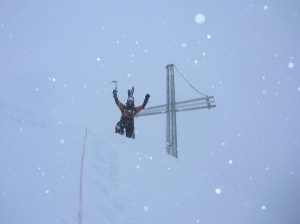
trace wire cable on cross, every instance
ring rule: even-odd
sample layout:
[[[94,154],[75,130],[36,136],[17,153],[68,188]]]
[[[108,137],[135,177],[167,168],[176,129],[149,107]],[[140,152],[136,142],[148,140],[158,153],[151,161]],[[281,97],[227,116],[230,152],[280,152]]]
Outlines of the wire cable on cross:
[[[167,122],[166,127],[166,152],[178,159],[177,140],[177,133],[176,116],[176,112],[180,112],[192,110],[207,109],[211,108],[216,107],[215,101],[213,96],[209,96],[197,90],[172,63],[166,66],[167,72],[167,100],[166,104],[145,108],[144,110],[137,114],[137,117],[153,115],[158,114],[162,114],[166,113],[166,118]],[[205,97],[176,102],[175,97],[175,91],[174,70],[174,66],[177,71],[189,85],[192,88],[200,94]]]
[[[176,70],[184,80],[185,81],[186,81],[189,86],[197,92],[202,95],[206,97],[207,97],[209,96],[205,94],[196,89],[185,77],[175,65],[174,66],[174,67]]]

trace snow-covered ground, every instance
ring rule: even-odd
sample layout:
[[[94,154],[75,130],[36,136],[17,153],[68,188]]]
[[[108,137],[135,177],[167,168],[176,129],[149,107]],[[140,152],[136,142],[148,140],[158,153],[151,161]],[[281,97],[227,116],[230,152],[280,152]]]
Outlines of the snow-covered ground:
[[[2,130],[1,161],[1,217],[2,223],[40,223],[79,223],[79,215],[80,167],[83,150],[85,150],[82,187],[82,223],[217,223],[221,221],[225,223],[290,223],[289,219],[296,223],[296,214],[293,213],[293,209],[297,210],[297,200],[291,194],[297,195],[297,170],[293,173],[277,167],[267,158],[263,159],[269,166],[264,167],[258,155],[249,156],[237,155],[241,149],[226,149],[226,143],[222,142],[216,150],[201,148],[203,144],[181,143],[189,146],[179,148],[180,158],[176,159],[166,154],[164,144],[154,139],[149,130],[140,130],[135,140],[114,134],[112,129],[103,129],[97,125],[87,128],[87,137],[85,142],[85,127],[74,123],[62,122],[53,118],[47,119],[36,114],[32,111],[19,107],[11,102],[1,100],[1,126]],[[139,118],[137,123],[146,122],[147,118]],[[280,210],[286,206],[290,206],[290,211]],[[160,130],[156,134],[165,132]]]

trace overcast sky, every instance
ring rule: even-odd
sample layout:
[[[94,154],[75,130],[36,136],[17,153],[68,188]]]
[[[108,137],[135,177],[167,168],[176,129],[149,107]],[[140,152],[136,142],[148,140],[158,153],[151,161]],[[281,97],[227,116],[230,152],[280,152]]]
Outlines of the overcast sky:
[[[69,174],[77,179],[84,127],[88,127],[91,136],[89,144],[96,164],[107,164],[120,170],[118,174],[126,187],[135,182],[129,193],[123,189],[118,197],[126,198],[127,209],[122,210],[125,215],[118,217],[118,212],[110,212],[93,205],[99,203],[95,197],[89,205],[92,211],[85,218],[96,222],[98,216],[103,218],[102,222],[117,223],[122,216],[129,223],[175,223],[180,220],[186,223],[233,223],[235,217],[239,223],[256,223],[295,224],[299,221],[300,157],[300,72],[299,68],[300,36],[300,2],[296,0],[232,0],[228,1],[210,0],[101,1],[93,0],[82,1],[64,0],[1,0],[0,5],[0,130],[2,146],[0,146],[0,171],[3,177],[0,183],[0,207],[6,224],[17,224],[20,220],[14,218],[18,215],[35,223],[33,218],[24,211],[38,210],[39,198],[34,205],[28,206],[29,201],[16,193],[23,180],[28,182],[21,195],[33,186],[49,196],[50,183],[58,180],[54,178],[70,165],[76,172]],[[118,80],[119,99],[125,103],[128,88],[135,85],[135,105],[142,104],[146,92],[151,95],[148,106],[163,104],[166,100],[166,65],[172,63],[196,89],[215,98],[217,107],[210,110],[177,113],[178,142],[179,160],[165,154],[165,116],[161,115],[136,119],[136,140],[128,140],[114,134],[114,126],[121,115],[112,98],[113,80]],[[201,97],[175,71],[176,99],[181,100]],[[38,187],[41,167],[44,162],[48,165],[48,187],[42,190]],[[107,157],[105,161],[97,157],[102,144],[114,152],[113,156],[104,153]],[[130,173],[142,166],[141,158],[152,160],[140,175]],[[55,210],[54,198],[60,198],[52,194],[51,212],[39,215],[38,222]],[[68,190],[75,180],[70,177],[61,190],[61,196]],[[76,211],[74,217],[64,218],[56,214],[61,223],[75,223]],[[155,183],[162,188],[173,186],[169,193],[164,194],[156,189]],[[116,174],[108,172],[104,183],[113,182]],[[93,185],[98,173],[94,171],[96,176],[90,176],[90,185],[101,191]],[[51,150],[64,146],[67,153]],[[131,204],[140,205],[142,215]],[[47,158],[59,158],[54,165]],[[148,175],[153,178],[154,183],[144,177]],[[113,195],[118,191],[114,189],[109,193]],[[204,199],[208,205],[198,203]],[[172,167],[172,174],[168,177],[168,172]],[[31,159],[25,163],[23,157]],[[118,201],[116,208],[122,207]],[[175,193],[179,199],[174,201]],[[143,189],[148,189],[148,195]]]

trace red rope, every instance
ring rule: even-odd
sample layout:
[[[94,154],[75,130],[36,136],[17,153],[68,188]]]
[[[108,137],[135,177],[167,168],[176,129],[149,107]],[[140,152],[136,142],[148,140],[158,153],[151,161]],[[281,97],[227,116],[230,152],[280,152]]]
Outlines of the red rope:
[[[79,195],[79,215],[78,213],[79,219],[79,224],[82,224],[82,190],[83,174],[83,168],[84,162],[85,150],[87,134],[87,127],[85,127],[85,131],[84,142],[82,152],[81,161],[80,178]]]

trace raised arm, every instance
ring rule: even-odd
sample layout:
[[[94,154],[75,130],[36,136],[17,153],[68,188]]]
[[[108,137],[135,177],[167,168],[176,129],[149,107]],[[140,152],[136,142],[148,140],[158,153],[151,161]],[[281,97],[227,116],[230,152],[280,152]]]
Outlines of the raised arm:
[[[145,97],[143,104],[137,107],[136,108],[135,113],[137,113],[141,111],[143,109],[144,109],[147,104],[150,97],[150,95],[148,94],[146,94]]]
[[[116,88],[114,91],[113,89],[113,95],[115,102],[121,111],[123,111],[123,110],[125,106],[125,105],[121,103],[118,99],[117,92]]]

